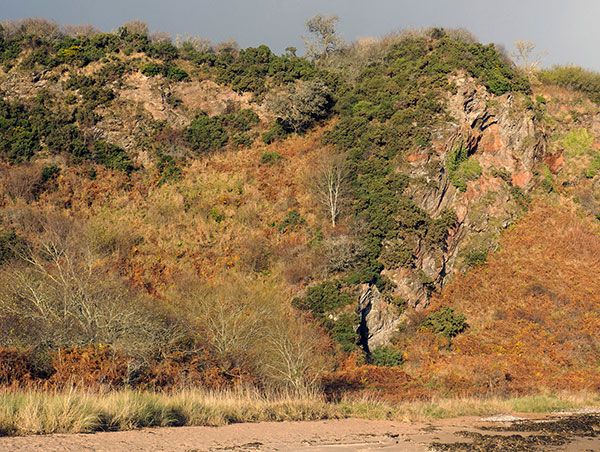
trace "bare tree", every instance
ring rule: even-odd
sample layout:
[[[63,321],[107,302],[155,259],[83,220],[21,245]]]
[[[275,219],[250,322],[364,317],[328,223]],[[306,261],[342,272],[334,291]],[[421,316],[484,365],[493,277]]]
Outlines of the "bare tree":
[[[542,55],[535,52],[536,46],[534,42],[523,40],[519,40],[515,42],[515,51],[512,56],[516,62],[518,66],[522,67],[526,74],[530,76],[537,70],[541,63]]]
[[[314,179],[314,188],[317,199],[326,211],[333,227],[335,228],[343,206],[346,200],[348,192],[348,165],[345,156],[336,154],[323,161],[317,171],[316,177]]]
[[[19,327],[0,333],[0,344],[8,343],[30,346],[45,346],[58,348],[94,344],[109,344],[137,355],[153,352],[172,337],[172,333],[144,300],[132,291],[117,278],[103,271],[97,257],[86,243],[83,231],[79,225],[67,217],[57,214],[30,214],[24,212],[22,224],[37,236],[35,241],[23,247],[15,248],[16,260],[0,270],[0,326],[15,323]]]
[[[307,31],[311,34],[311,37],[303,37],[307,52],[307,56],[312,59],[325,58],[342,47],[344,43],[343,39],[338,35],[335,27],[339,19],[337,16],[330,16],[316,15],[306,22]]]

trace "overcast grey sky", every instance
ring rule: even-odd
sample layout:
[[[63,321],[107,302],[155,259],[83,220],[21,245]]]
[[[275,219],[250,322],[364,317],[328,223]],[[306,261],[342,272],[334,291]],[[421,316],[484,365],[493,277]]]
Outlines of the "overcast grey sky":
[[[47,17],[64,24],[92,24],[103,30],[111,30],[132,19],[139,19],[147,22],[154,31],[164,31],[176,35],[192,35],[204,37],[217,42],[233,38],[245,47],[265,43],[278,53],[290,45],[302,48],[300,37],[303,33],[306,19],[318,13],[335,14],[340,17],[339,31],[348,40],[366,36],[377,36],[408,27],[438,26],[467,28],[484,42],[497,42],[511,49],[513,42],[519,39],[534,41],[544,55],[545,64],[569,63],[600,70],[600,25],[600,0],[0,0],[0,20],[30,17]]]

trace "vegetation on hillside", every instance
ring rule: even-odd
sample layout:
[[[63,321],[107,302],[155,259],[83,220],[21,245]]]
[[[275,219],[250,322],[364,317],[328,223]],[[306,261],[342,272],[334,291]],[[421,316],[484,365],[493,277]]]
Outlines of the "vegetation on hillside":
[[[7,23],[0,28],[0,356],[0,386],[64,389],[70,387],[166,390],[191,386],[217,390],[243,386],[300,393],[309,388],[321,388],[330,400],[375,392],[395,400],[439,394],[503,394],[540,389],[597,388],[597,341],[592,334],[597,325],[597,230],[567,209],[538,204],[527,214],[531,196],[560,204],[562,194],[582,186],[575,199],[595,215],[600,215],[597,185],[600,169],[594,128],[573,109],[571,126],[562,128],[555,99],[532,95],[538,87],[494,45],[482,45],[464,32],[436,29],[394,35],[368,45],[344,44],[335,31],[335,18],[319,16],[309,23],[310,53],[304,58],[291,49],[277,56],[265,45],[240,50],[234,42],[216,45],[192,38],[176,43],[134,21],[109,34],[82,27],[66,29],[41,19]],[[534,175],[490,167],[495,147],[484,155],[455,131],[449,105],[461,77],[486,94],[487,113],[506,103],[506,116],[527,114],[532,128],[541,128],[554,154],[532,156]],[[399,321],[388,345],[362,349],[356,302],[365,288],[375,286]],[[196,405],[170,410],[175,403],[160,396],[125,392],[124,399],[139,397],[162,413],[152,418],[159,424],[225,423],[220,414],[208,420]],[[598,103],[597,75],[573,68],[557,68],[536,74],[541,82],[576,90]],[[334,407],[290,401],[296,416],[264,399],[256,418],[326,418],[355,412],[343,404]],[[415,275],[414,286],[435,302],[425,312],[412,309],[397,290],[392,273]],[[120,427],[145,425],[137,412],[123,420],[103,405],[95,406],[89,430],[98,429],[101,421]],[[492,204],[518,204],[522,222],[506,232],[499,252],[493,254],[495,240],[518,216],[495,218]],[[453,201],[430,206],[415,194],[424,189],[448,193]],[[468,271],[438,293],[457,261]],[[455,249],[450,242],[470,226],[477,230]],[[442,262],[440,279],[422,270]],[[563,156],[574,173],[556,174]],[[545,352],[566,368],[555,373]],[[8,393],[5,398],[20,411],[23,405]],[[518,179],[531,176],[531,183],[518,185]],[[413,172],[415,158],[423,164]]]

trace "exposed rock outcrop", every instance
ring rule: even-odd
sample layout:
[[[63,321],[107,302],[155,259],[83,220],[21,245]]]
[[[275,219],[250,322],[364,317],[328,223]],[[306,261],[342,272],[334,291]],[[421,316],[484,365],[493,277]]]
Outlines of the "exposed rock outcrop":
[[[400,320],[398,317],[396,308],[385,301],[376,286],[370,285],[363,285],[357,308],[361,321],[358,331],[362,347],[368,352],[371,349],[387,343],[396,329]]]
[[[466,76],[456,76],[452,81],[457,88],[447,101],[447,110],[452,120],[437,132],[432,148],[421,153],[407,156],[404,171],[412,176],[409,193],[413,200],[434,219],[447,210],[455,211],[458,223],[449,233],[445,247],[436,248],[420,243],[416,252],[417,257],[414,268],[385,269],[384,274],[396,284],[395,295],[405,300],[409,306],[419,308],[426,307],[431,289],[442,287],[454,272],[465,267],[466,256],[473,252],[483,253],[493,249],[500,231],[513,223],[521,211],[517,196],[532,189],[535,166],[543,157],[546,147],[546,138],[535,122],[535,116],[527,104],[525,96],[512,94],[495,97],[473,79]],[[481,169],[481,177],[468,182],[463,192],[452,184],[445,164],[448,154],[458,147],[466,148],[469,158],[476,159]]]

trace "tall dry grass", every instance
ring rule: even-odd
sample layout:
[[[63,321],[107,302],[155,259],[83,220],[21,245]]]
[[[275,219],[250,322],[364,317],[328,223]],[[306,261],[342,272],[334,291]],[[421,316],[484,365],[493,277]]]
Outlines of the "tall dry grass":
[[[272,421],[300,421],[347,418],[351,417],[369,419],[392,419],[410,421],[445,418],[470,415],[486,415],[514,412],[531,412],[536,413],[592,407],[600,408],[600,395],[596,393],[565,393],[553,395],[543,394],[506,399],[494,398],[441,399],[437,400],[408,402],[394,405],[375,399],[350,399],[328,404],[318,392],[306,392],[299,394],[283,393],[264,395],[252,390],[209,392],[198,390],[187,390],[171,394],[133,391],[87,392],[72,390],[50,392],[46,391],[6,391],[0,393],[0,435],[18,435],[128,430],[147,427],[182,426],[217,426],[234,423]]]

